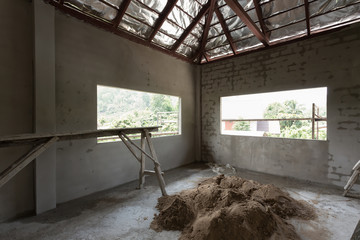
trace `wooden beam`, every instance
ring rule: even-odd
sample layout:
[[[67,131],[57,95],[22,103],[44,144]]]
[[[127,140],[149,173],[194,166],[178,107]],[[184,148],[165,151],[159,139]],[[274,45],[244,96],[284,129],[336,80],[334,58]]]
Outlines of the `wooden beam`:
[[[127,135],[121,132],[119,135],[120,138],[120,134],[122,136],[121,139],[126,142],[125,139],[132,145],[139,150],[140,150],[141,153],[145,155],[150,159],[156,164],[157,164],[157,160],[152,156],[149,155],[149,154],[142,150],[142,148],[141,148],[134,143]],[[139,157],[138,160],[140,161]]]
[[[268,43],[269,41],[269,36],[270,32],[269,32],[267,27],[264,21],[261,7],[258,0],[253,0],[253,1],[255,8],[256,12],[260,25],[263,35],[264,33],[265,39]]]
[[[114,28],[118,28],[118,26],[120,23],[129,5],[131,1],[132,0],[124,0],[120,6],[119,10],[118,11],[117,15],[113,21],[113,26]]]
[[[141,133],[145,129],[150,132],[154,131],[158,131],[158,126],[153,127],[131,128],[108,129],[88,131],[81,132],[75,133],[53,134],[46,134],[42,135],[32,134],[21,135],[11,136],[0,137],[0,147],[6,147],[22,145],[38,143],[40,141],[44,141],[48,139],[48,138],[57,137],[59,138],[59,141],[73,140],[77,140],[91,138],[110,136],[118,136],[121,132],[127,134],[132,134]]]
[[[122,134],[119,134],[119,137],[125,145],[133,155],[136,159],[137,161],[141,163],[141,160],[140,159],[136,154],[134,150],[131,146],[126,140]]]
[[[157,174],[156,173],[156,172],[152,170],[144,170],[144,174],[151,175]],[[161,175],[164,175],[164,172],[161,172]]]
[[[309,4],[308,0],[304,0],[305,11],[306,21],[307,30],[307,34],[309,37],[311,33],[310,24],[310,19],[309,8]]]
[[[155,166],[154,168],[161,190],[163,196],[166,196],[167,194],[165,187],[165,183],[164,179],[161,174],[162,172],[160,167],[160,163],[158,161],[157,157],[151,138],[150,134],[148,130],[144,130],[149,149],[150,149],[151,154],[155,160],[154,162]]]
[[[30,163],[43,152],[47,149],[54,143],[59,139],[57,137],[53,137],[49,139],[48,139],[44,142],[39,144],[25,155],[22,157],[8,168],[3,171],[0,175],[0,187],[1,187],[6,183],[13,177]]]
[[[143,188],[145,181],[145,159],[145,155],[144,153],[146,149],[146,137],[144,132],[142,132],[141,135],[141,147],[142,151],[141,154],[141,158],[139,174],[139,189]]]
[[[83,12],[77,10],[68,6],[59,4],[56,0],[43,0],[52,5],[61,11],[74,17],[110,32],[124,38],[136,43],[149,47],[166,54],[177,58],[183,61],[187,62],[192,63],[190,59],[182,55],[170,50],[148,42],[143,38],[139,36],[132,34],[124,30],[119,29],[114,27],[113,24],[94,17],[90,16]]]
[[[229,31],[222,14],[221,13],[217,7],[215,8],[215,12],[218,18],[224,32],[230,45],[234,55],[235,53],[236,55],[236,47],[234,43],[233,39]]]
[[[201,19],[208,11],[210,7],[210,1],[208,1],[208,3],[202,7],[202,8],[198,14],[193,20],[193,21],[184,31],[178,40],[176,41],[171,49],[171,51],[175,52],[179,47],[181,44],[191,32],[196,25],[197,24],[199,23]]]
[[[193,61],[197,58],[199,57],[199,62],[201,62],[201,55],[204,54],[205,48],[207,42],[208,34],[210,27],[215,6],[216,1],[214,0],[210,0],[210,6],[209,10],[205,23],[205,25],[200,46],[198,51],[192,58]]]
[[[225,1],[228,5],[237,15],[253,33],[259,40],[261,42],[265,45],[263,46],[269,46],[269,44],[265,36],[260,30],[250,17],[238,2],[237,0],[225,0]]]
[[[156,34],[160,29],[163,24],[167,18],[168,16],[175,6],[177,2],[177,0],[168,0],[168,1],[165,7],[162,12],[159,16],[154,26],[154,29],[150,36],[148,40],[150,43]]]

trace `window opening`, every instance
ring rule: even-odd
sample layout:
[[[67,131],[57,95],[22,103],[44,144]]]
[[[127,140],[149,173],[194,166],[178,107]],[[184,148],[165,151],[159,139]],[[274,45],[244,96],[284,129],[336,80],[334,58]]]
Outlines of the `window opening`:
[[[181,98],[174,96],[138,91],[97,85],[97,129],[131,128],[157,126],[161,126],[158,132],[153,132],[151,136],[155,137],[177,135],[181,135],[181,115]],[[119,140],[117,136],[112,137],[98,138],[99,142],[106,142]],[[133,139],[139,139],[141,135],[135,134],[133,135],[128,135]]]
[[[327,87],[318,88],[295,90],[266,93],[221,97],[221,133],[225,135],[233,135],[286,138],[305,139],[327,140],[327,117],[326,108]]]

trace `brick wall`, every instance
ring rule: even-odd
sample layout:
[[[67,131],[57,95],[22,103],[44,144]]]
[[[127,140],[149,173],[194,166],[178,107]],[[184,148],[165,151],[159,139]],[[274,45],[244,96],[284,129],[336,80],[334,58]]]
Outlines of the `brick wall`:
[[[274,174],[299,178],[319,182],[342,185],[346,182],[352,167],[360,158],[360,25],[358,24],[337,32],[237,57],[204,65],[201,70],[202,112],[202,160],[229,163],[238,167]],[[301,140],[220,135],[220,97],[225,96],[317,87],[328,87],[328,141]]]

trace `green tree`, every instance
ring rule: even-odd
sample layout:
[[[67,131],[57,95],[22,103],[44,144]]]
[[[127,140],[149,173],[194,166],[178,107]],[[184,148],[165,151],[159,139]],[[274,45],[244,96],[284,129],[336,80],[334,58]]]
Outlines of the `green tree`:
[[[250,131],[250,122],[248,121],[238,121],[233,125],[233,129],[239,131]]]

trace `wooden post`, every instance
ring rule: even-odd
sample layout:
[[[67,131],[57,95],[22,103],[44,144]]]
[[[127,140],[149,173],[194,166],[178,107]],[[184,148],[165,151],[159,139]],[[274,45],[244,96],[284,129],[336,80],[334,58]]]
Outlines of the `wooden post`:
[[[313,102],[312,107],[312,121],[311,119],[312,123],[312,139],[315,139],[315,105]]]
[[[141,153],[139,177],[139,189],[143,188],[145,181],[145,153],[144,155],[146,145],[145,144],[145,134],[143,130],[141,133],[141,148],[143,151]]]
[[[55,142],[58,140],[58,137],[53,137],[44,143],[39,144],[31,150],[25,155],[0,174],[0,187],[1,187],[6,183],[20,171],[24,168],[37,157],[43,152],[47,149]]]
[[[162,170],[161,172],[160,164],[158,161],[154,147],[152,142],[151,137],[148,130],[145,129],[144,132],[146,136],[146,138],[151,154],[155,161],[154,162],[155,167],[154,168],[161,190],[163,196],[167,196],[167,193],[165,187],[165,183],[164,179],[161,174]]]

